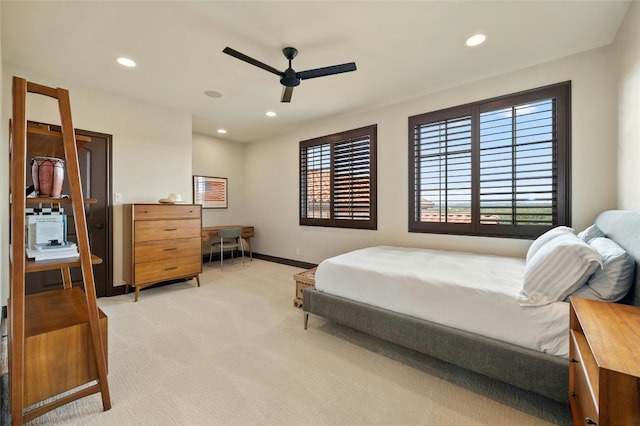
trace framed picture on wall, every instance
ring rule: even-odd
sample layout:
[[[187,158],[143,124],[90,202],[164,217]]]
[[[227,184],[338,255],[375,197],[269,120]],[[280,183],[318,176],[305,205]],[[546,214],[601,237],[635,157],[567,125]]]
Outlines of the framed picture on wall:
[[[193,199],[195,204],[201,204],[206,209],[211,209],[220,208],[218,209],[228,208],[228,193],[227,178],[193,175]]]

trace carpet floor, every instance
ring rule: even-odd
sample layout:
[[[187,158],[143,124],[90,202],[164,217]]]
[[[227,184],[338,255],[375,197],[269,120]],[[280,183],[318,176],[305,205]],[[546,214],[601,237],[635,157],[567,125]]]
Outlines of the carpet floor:
[[[441,425],[479,425],[506,426],[571,425],[571,418],[568,406],[522,390],[363,334],[315,316],[311,316],[308,330],[303,330],[303,312],[293,307],[294,288],[293,274],[302,269],[255,259],[244,266],[239,262],[226,264],[222,273],[217,264],[205,265],[200,289],[191,281],[142,290],[138,303],[134,303],[132,294],[98,299],[99,306],[108,316],[109,385],[112,404],[111,411],[102,411],[100,395],[93,395],[63,406],[32,421],[33,425]]]

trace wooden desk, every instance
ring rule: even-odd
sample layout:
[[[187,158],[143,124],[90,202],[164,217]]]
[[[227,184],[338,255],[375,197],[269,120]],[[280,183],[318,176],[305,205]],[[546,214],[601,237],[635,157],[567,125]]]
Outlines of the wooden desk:
[[[242,228],[242,232],[241,237],[247,241],[250,257],[252,260],[252,252],[251,239],[254,235],[254,226],[238,225],[222,225],[224,226],[202,227],[202,242],[208,242],[213,238],[218,236],[218,231],[222,229],[238,228]]]

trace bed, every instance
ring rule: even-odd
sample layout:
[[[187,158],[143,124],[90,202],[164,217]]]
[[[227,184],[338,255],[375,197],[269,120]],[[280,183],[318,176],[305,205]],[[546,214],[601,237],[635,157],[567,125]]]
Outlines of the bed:
[[[527,312],[537,313],[520,324],[515,320],[505,320],[498,313],[511,306],[509,309],[519,309],[499,298],[516,297],[514,290],[498,282],[483,290],[485,284],[479,281],[489,281],[493,271],[487,271],[486,278],[478,278],[477,284],[471,280],[476,274],[465,274],[464,269],[482,268],[486,259],[478,255],[462,254],[471,257],[465,260],[472,268],[462,268],[462,279],[458,273],[456,279],[468,280],[467,287],[477,287],[482,303],[474,303],[474,299],[464,300],[464,292],[454,288],[449,296],[433,298],[432,304],[421,311],[415,305],[416,300],[420,305],[430,298],[410,282],[417,271],[386,282],[394,281],[393,285],[384,285],[384,279],[380,283],[374,271],[380,267],[381,258],[397,256],[399,262],[428,262],[428,257],[439,254],[423,250],[412,251],[401,247],[379,247],[347,254],[345,264],[354,261],[362,263],[368,254],[382,256],[376,260],[372,256],[370,268],[364,267],[357,273],[364,274],[357,279],[368,284],[343,289],[337,276],[342,275],[341,279],[351,279],[348,267],[341,269],[339,264],[330,271],[321,264],[319,270],[322,276],[316,276],[316,287],[305,288],[303,297],[304,327],[307,328],[309,314],[317,315],[399,345],[561,402],[568,403],[568,303],[563,301],[542,304]],[[616,210],[606,211],[597,216],[594,223],[607,237],[623,248],[631,259],[631,289],[620,302],[640,306],[640,278],[637,272],[640,259],[640,212]],[[524,259],[498,258],[492,260],[491,266],[484,269],[501,268],[509,280],[522,279]],[[463,315],[442,322],[442,309],[455,310],[457,305],[463,307]],[[529,340],[532,327],[538,327],[543,339]],[[455,268],[455,258],[448,258],[448,253],[440,253],[444,257],[437,261],[445,264],[448,262]],[[473,307],[488,303],[490,318]],[[435,280],[437,286],[450,278],[445,272]],[[376,297],[366,292],[365,287],[373,288],[373,293],[379,293]],[[375,300],[392,299],[389,306]],[[436,294],[442,294],[442,288],[436,288]],[[505,321],[508,321],[510,327],[504,327]],[[527,305],[526,301],[515,305]],[[322,278],[322,286],[317,278]]]

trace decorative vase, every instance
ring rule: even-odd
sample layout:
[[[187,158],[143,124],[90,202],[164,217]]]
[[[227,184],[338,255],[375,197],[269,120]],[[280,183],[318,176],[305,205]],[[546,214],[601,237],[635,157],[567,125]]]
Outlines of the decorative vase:
[[[52,197],[57,198],[61,196],[63,182],[64,180],[64,160],[58,158],[46,157],[35,157],[31,159],[32,178],[36,194],[41,197]]]

